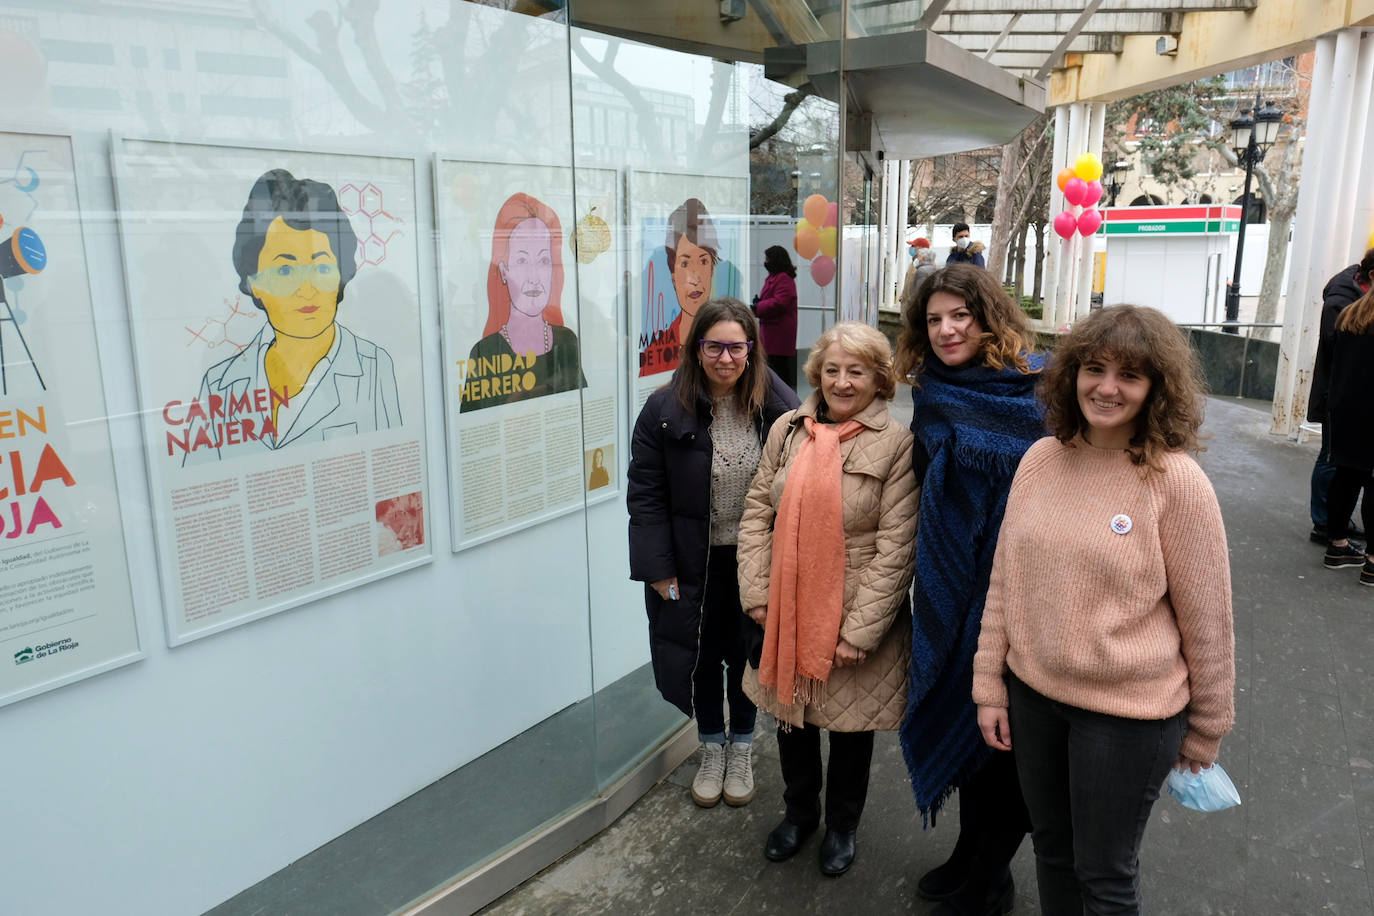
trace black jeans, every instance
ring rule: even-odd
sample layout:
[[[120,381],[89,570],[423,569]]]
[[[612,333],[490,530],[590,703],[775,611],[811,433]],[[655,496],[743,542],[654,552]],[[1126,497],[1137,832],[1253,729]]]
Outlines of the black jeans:
[[[768,354],[767,359],[767,364],[791,389],[796,390],[798,383],[797,375],[798,371],[798,355],[794,353],[789,355],[778,355]]]
[[[1336,467],[1331,479],[1327,502],[1328,515],[1327,534],[1330,541],[1348,537],[1348,521],[1351,517],[1362,488],[1364,492],[1364,498],[1361,502],[1361,512],[1364,530],[1374,538],[1374,530],[1370,527],[1374,519],[1374,476],[1370,471],[1346,467]]]
[[[843,732],[829,731],[830,754],[825,776],[825,823],[829,829],[843,833],[854,832],[857,828],[866,798],[874,740],[874,732]],[[778,728],[778,746],[782,773],[785,785],[786,821],[803,827],[814,827],[820,820],[820,796],[822,785],[822,766],[820,750],[820,729],[811,723],[788,731]]]
[[[966,848],[970,857],[969,879],[985,890],[1000,887],[1006,880],[1010,864],[1031,826],[1020,786],[1013,752],[993,751],[992,756],[983,767],[959,789],[960,847]]]
[[[1134,720],[1087,711],[1049,699],[1011,675],[1009,680],[1011,733],[1021,785],[1032,822],[1041,910],[1045,916],[1070,916],[1141,913],[1137,856],[1149,814],[1169,769],[1176,762],[1186,726],[1186,711],[1164,720]]]
[[[757,709],[741,688],[748,647],[747,627],[754,625],[744,614],[739,599],[737,572],[737,549],[734,544],[710,547],[703,603],[698,662],[693,673],[694,706],[699,732],[703,736],[720,734],[725,731],[724,705],[728,699],[731,733],[735,735],[753,734]]]
[[[1328,496],[1332,479],[1337,468],[1329,461],[1330,425],[1327,421],[1323,426],[1322,442],[1311,475],[1310,514],[1313,527],[1325,531],[1328,527]]]

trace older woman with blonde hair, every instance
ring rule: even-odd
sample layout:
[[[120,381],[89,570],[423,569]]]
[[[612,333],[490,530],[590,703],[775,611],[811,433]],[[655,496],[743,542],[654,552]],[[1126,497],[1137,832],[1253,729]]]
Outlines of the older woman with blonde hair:
[[[740,603],[765,632],[761,656],[745,674],[744,690],[755,703],[777,719],[779,753],[784,784],[785,818],[766,839],[765,854],[772,862],[790,859],[822,821],[820,729],[828,729],[830,750],[824,809],[827,831],[820,849],[820,870],[829,877],[845,874],[854,860],[856,831],[865,801],[875,730],[896,730],[904,714],[911,625],[909,599],[917,505],[911,433],[888,415],[896,381],[889,342],[878,330],[856,322],[841,322],[820,336],[806,361],[805,374],[815,390],[800,407],[774,422],[746,502],[739,533]]]

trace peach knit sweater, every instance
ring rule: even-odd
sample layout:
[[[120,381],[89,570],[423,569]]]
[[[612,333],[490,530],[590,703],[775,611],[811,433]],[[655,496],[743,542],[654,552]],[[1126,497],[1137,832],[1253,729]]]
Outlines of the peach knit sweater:
[[[978,705],[1007,706],[1004,671],[1008,669],[1041,695],[1083,709],[1133,719],[1162,719],[1189,710],[1182,754],[1211,763],[1234,721],[1234,645],[1228,552],[1221,515],[1213,489],[1196,461],[1181,451],[1167,454],[1162,472],[1141,470],[1124,451],[1093,448],[1080,440],[1067,445],[1046,437],[1029,448],[1016,473],[998,543],[974,666],[973,695]]]

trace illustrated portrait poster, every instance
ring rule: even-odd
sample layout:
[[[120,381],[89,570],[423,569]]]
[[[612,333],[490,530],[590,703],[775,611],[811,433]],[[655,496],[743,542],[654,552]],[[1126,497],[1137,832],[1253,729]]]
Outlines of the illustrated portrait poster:
[[[726,296],[744,298],[741,266],[747,263],[747,232],[748,184],[745,179],[642,172],[633,172],[630,194],[630,221],[635,233],[630,286],[635,299],[630,308],[635,356],[632,367],[635,412],[652,391],[666,383],[680,361],[680,342],[685,339],[697,308],[710,299]]]
[[[623,362],[618,356],[622,337],[618,253],[622,247],[616,172],[609,170],[435,159],[444,346],[445,408],[454,550],[460,550],[617,495],[623,470],[613,461],[623,427]],[[584,468],[586,456],[599,454],[596,480]]]
[[[116,143],[114,168],[139,389],[169,640],[174,646],[430,560],[421,361],[414,162],[409,159],[278,151],[127,139]]]
[[[96,340],[70,139],[64,136],[0,133],[0,378],[0,706],[141,659]]]

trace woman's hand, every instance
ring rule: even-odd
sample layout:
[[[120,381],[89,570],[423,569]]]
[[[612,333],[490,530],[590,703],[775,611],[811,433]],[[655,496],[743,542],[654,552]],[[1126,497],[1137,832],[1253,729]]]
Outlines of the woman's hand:
[[[761,627],[766,626],[767,612],[767,605],[750,608],[745,612],[749,618]]]
[[[1180,772],[1188,770],[1195,775],[1201,772],[1201,770],[1212,766],[1210,764],[1188,757],[1180,753],[1176,767]]]
[[[841,638],[838,642],[835,650],[834,661],[834,667],[851,667],[863,664],[866,659],[866,652],[855,647]]]
[[[988,706],[978,705],[977,710],[977,721],[981,732],[986,744],[996,750],[1010,751],[1012,747],[1007,707]]]
[[[681,597],[681,593],[678,587],[678,581],[676,577],[657,581],[650,584],[650,586],[664,601],[676,601]]]

